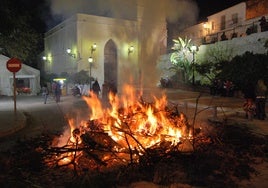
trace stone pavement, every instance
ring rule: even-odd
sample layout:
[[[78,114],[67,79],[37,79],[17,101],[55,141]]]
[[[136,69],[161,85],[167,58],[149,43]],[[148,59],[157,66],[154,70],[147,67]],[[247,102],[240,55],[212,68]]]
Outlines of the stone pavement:
[[[212,121],[216,122],[218,121],[222,122],[224,120],[230,122],[234,122],[241,123],[245,125],[257,134],[264,135],[268,136],[268,117],[264,120],[252,119],[254,120],[249,120],[245,117],[245,113],[242,107],[245,101],[243,97],[228,97],[212,96],[206,93],[194,92],[185,91],[179,90],[169,90],[167,93],[168,99],[172,101],[177,104],[181,104],[182,107],[188,106],[188,109],[198,107],[197,114],[198,112],[197,118],[203,119],[203,121]],[[266,112],[268,112],[268,104],[266,104]],[[193,114],[187,117],[192,118]]]
[[[35,125],[39,125],[31,129],[31,131],[40,132],[40,130],[49,129],[60,130],[66,123],[64,116],[70,112],[73,107],[73,102],[78,99],[71,96],[66,96],[62,97],[60,103],[56,103],[54,99],[51,96],[48,100],[46,105],[45,103],[44,105],[42,96],[17,96],[16,104],[17,108],[16,113],[14,111],[14,104],[13,97],[0,96],[0,137],[3,137],[9,135],[26,127],[27,123],[27,115],[30,114],[38,121]]]
[[[4,137],[3,136],[9,135],[21,129],[25,126],[26,122],[26,118],[20,109],[17,108],[16,114],[14,110],[14,105],[13,98],[11,97],[5,97],[1,96],[0,99],[0,137]]]
[[[232,121],[241,122],[246,124],[259,134],[268,135],[268,118],[263,121],[255,119],[252,121],[247,120],[243,111],[242,106],[244,102],[244,98],[211,96],[205,93],[194,92],[177,89],[170,89],[166,90],[158,89],[148,89],[148,91],[144,90],[144,96],[146,99],[146,93],[153,92],[155,96],[161,96],[163,92],[167,95],[169,102],[178,106],[178,109],[182,111],[187,115],[188,119],[192,119],[194,110],[197,105],[197,120],[204,121],[210,120],[215,121],[222,120],[223,118]],[[55,103],[52,98],[49,99],[47,104],[43,104],[42,96],[17,96],[17,114],[14,113],[14,103],[12,97],[0,96],[0,137],[4,137],[24,128],[27,124],[27,120],[26,116],[29,111],[35,116],[38,116],[40,126],[53,129],[60,128],[56,125],[66,123],[64,119],[59,119],[60,115],[65,116],[62,114],[74,113],[74,105],[83,99],[71,96],[63,96],[61,103]],[[76,111],[76,115],[83,114]],[[52,115],[58,113],[57,117]],[[34,129],[42,129],[40,127]],[[267,109],[268,111],[268,105],[266,105]]]

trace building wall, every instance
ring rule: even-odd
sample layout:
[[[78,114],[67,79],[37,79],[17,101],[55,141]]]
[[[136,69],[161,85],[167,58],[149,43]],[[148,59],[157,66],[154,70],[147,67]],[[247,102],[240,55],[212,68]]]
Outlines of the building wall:
[[[246,19],[251,19],[256,17],[260,17],[260,16],[268,14],[268,1],[266,0],[249,0],[251,1],[247,1],[247,6]]]
[[[243,25],[246,19],[246,3],[243,2],[207,17],[207,21],[202,22],[185,29],[180,33],[177,35],[179,36],[191,38],[194,44],[196,45],[200,45],[204,43],[209,43],[213,42],[218,41],[222,38],[219,38],[224,31],[228,37],[234,32],[235,32],[234,28],[241,27],[239,26]]]
[[[131,82],[135,85],[141,84],[142,78],[145,82],[150,83],[150,80],[146,81],[147,78],[155,77],[156,73],[156,62],[158,57],[166,51],[166,37],[167,39],[165,20],[157,21],[148,23],[129,20],[111,18],[82,14],[78,14],[60,24],[45,34],[45,52],[47,59],[45,62],[45,72],[59,74],[63,72],[74,73],[85,69],[90,75],[90,66],[88,60],[89,57],[93,57],[93,63],[91,67],[91,76],[96,77],[101,85],[104,81],[104,48],[108,41],[111,40],[115,43],[117,56],[117,82],[119,87],[126,82]],[[91,47],[95,42],[97,46],[96,51],[91,51]],[[66,53],[67,48],[71,48],[71,54],[74,54],[74,57]],[[134,46],[134,52],[130,53],[128,50],[130,46]],[[147,71],[149,71],[151,75],[149,77]]]
[[[243,2],[229,8],[207,17],[207,21],[199,23],[190,27],[184,29],[182,32],[178,33],[178,37],[187,37],[191,39],[195,45],[208,44],[223,40],[221,38],[224,32],[228,40],[237,37],[243,37],[247,35],[249,29],[254,27],[254,31],[253,33],[257,32],[261,32],[260,23],[259,21],[262,16],[268,17],[267,11],[261,11],[267,14],[252,13],[253,8],[256,12],[261,6],[266,6],[267,3],[260,1],[259,3],[253,4],[249,2],[247,3]],[[249,18],[248,14],[252,15]],[[251,7],[247,7],[248,6],[249,3]],[[256,7],[254,9],[254,4]]]
[[[132,21],[117,19],[101,17],[89,15],[85,15],[79,14],[77,21],[78,25],[77,26],[78,41],[77,41],[79,53],[81,58],[78,63],[78,67],[77,71],[84,70],[90,71],[90,66],[87,60],[91,56],[93,57],[92,76],[96,78],[102,83],[104,80],[104,48],[106,44],[111,39],[115,44],[117,51],[118,75],[120,79],[118,79],[118,83],[121,84],[120,80],[125,80],[129,78],[121,78],[124,76],[130,76],[129,74],[125,75],[126,70],[130,69],[133,75],[137,75],[138,70],[136,64],[138,56],[138,38],[137,25],[135,21]],[[128,49],[130,46],[134,46],[134,52],[130,54],[128,53]],[[95,51],[91,53],[91,47],[95,42],[97,46]]]
[[[50,73],[58,73],[67,72],[69,73],[76,72],[77,66],[77,62],[79,58],[79,54],[78,53],[76,44],[77,38],[77,32],[76,28],[77,28],[76,18],[72,17],[54,28],[46,33],[44,41],[45,45],[45,55],[47,58],[45,62],[44,60],[44,66],[45,72]],[[75,55],[75,58],[71,57],[73,56],[68,55],[66,51],[69,47]]]
[[[203,59],[202,57],[205,56],[206,52],[210,49],[214,48],[218,46],[222,49],[226,49],[230,50],[231,54],[231,58],[235,57],[235,56],[244,54],[246,51],[251,52],[255,54],[263,54],[267,53],[267,49],[264,47],[265,43],[268,39],[268,31],[265,32],[257,33],[256,33],[246,36],[242,38],[235,38],[231,40],[221,41],[214,43],[215,44],[202,45],[199,47],[199,51],[197,53],[197,61]],[[209,60],[212,61],[213,63],[213,60]]]
[[[223,30],[227,30],[231,28],[233,28],[239,25],[242,25],[245,20],[246,12],[246,3],[240,3],[236,5],[224,10],[212,15],[208,17],[208,26],[209,34],[215,33]],[[226,19],[222,20],[223,16]],[[214,27],[211,26],[214,25]]]

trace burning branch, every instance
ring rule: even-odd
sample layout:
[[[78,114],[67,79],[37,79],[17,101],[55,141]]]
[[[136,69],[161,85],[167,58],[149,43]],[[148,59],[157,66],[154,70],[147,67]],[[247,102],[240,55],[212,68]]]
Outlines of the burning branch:
[[[139,161],[140,156],[150,156],[152,151],[158,149],[165,153],[167,153],[173,150],[178,150],[183,140],[191,139],[190,127],[187,119],[184,114],[179,112],[176,105],[170,106],[169,107],[165,96],[159,99],[153,96],[154,102],[145,102],[141,96],[136,100],[134,94],[126,94],[120,99],[113,95],[110,100],[111,108],[103,108],[97,96],[93,96],[84,98],[91,109],[92,113],[86,124],[82,124],[77,129],[75,125],[72,125],[73,129],[72,134],[66,146],[57,148],[51,148],[51,152],[61,155],[58,159],[57,163],[67,165],[72,164],[76,172],[77,164],[80,159],[85,154],[91,158],[96,165],[106,166],[111,161],[129,161],[131,164]],[[116,157],[112,159],[111,154]],[[73,123],[75,121],[68,121]]]

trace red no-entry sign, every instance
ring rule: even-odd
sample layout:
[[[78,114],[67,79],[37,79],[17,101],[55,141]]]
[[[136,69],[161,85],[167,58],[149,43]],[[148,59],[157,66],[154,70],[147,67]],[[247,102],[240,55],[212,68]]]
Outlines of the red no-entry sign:
[[[6,66],[9,71],[14,73],[19,71],[21,68],[22,64],[20,60],[16,58],[12,58],[8,60],[6,64]]]
[[[16,80],[15,76],[16,72],[18,72],[21,68],[22,64],[20,60],[16,58],[12,58],[8,60],[6,64],[7,69],[11,72],[13,72],[13,88],[14,104],[14,112],[16,116]]]

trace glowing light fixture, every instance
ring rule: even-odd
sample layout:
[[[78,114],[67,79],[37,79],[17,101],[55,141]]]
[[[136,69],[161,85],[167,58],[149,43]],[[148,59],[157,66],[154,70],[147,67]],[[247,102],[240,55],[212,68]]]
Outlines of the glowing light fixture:
[[[97,46],[95,42],[91,47],[91,54],[95,51],[96,51]]]
[[[210,29],[211,25],[207,22],[204,22],[203,25],[204,31],[205,29],[206,34],[209,34],[210,33]]]
[[[89,56],[88,61],[90,64],[93,63],[93,59],[94,58],[90,57]]]
[[[51,62],[52,61],[52,57],[49,55],[47,56],[42,56],[42,60],[45,62]]]
[[[71,49],[69,47],[66,51],[68,55],[73,56],[71,57],[76,58],[76,54],[72,53]]]
[[[131,45],[128,49],[128,54],[135,52],[134,51],[134,47],[132,46]]]
[[[191,45],[191,49],[192,53],[195,53],[197,50],[197,46],[193,45],[192,47]]]

